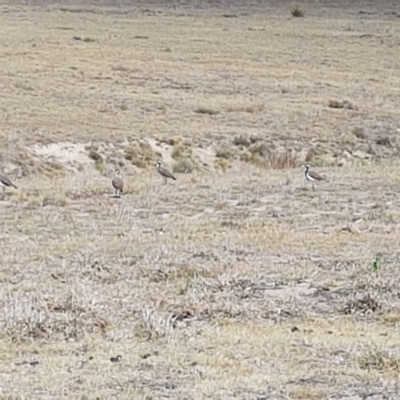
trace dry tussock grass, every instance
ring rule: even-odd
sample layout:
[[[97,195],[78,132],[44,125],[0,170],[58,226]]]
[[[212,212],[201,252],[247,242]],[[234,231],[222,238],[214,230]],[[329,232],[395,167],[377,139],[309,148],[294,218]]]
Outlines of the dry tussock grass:
[[[381,173],[378,167],[370,170],[368,181],[354,169],[330,171],[333,186],[314,192],[305,189],[301,170],[277,170],[275,176],[251,166],[241,169],[244,179],[237,184],[238,165],[222,176],[198,174],[196,183],[182,174],[177,185],[161,185],[156,173],[142,182],[139,190],[114,200],[109,180],[91,181],[89,173],[86,183],[94,192],[90,198],[69,198],[66,207],[47,205],[32,209],[19,200],[17,191],[1,203],[10,211],[2,221],[8,235],[3,236],[2,279],[5,284],[2,294],[1,340],[13,369],[3,368],[2,375],[5,383],[18,374],[21,381],[19,393],[33,393],[28,377],[21,375],[20,363],[35,363],[37,387],[44,387],[48,395],[59,395],[57,385],[73,371],[80,371],[82,385],[67,384],[68,395],[89,393],[89,387],[96,386],[100,395],[139,396],[146,387],[148,395],[192,393],[196,396],[228,396],[232,387],[246,396],[290,394],[293,398],[349,392],[361,393],[367,381],[371,387],[379,387],[383,378],[389,391],[396,374],[399,281],[394,275],[397,256],[393,250],[398,239],[394,221],[389,226],[375,213],[372,232],[369,224],[360,221],[356,235],[343,230],[352,218],[345,206],[356,193],[358,218],[366,219],[383,192],[387,201],[399,203],[391,189],[396,183],[385,182],[378,194],[375,179]],[[54,190],[54,195],[66,195],[65,188],[73,186],[77,175],[69,174]],[[375,255],[382,250],[386,257],[378,274],[369,269]],[[358,191],[347,187],[343,175],[351,176]],[[397,167],[384,168],[387,177],[393,176]],[[49,191],[54,182],[45,179],[43,191]],[[24,182],[28,193],[38,182]],[[194,393],[190,379],[200,379]],[[186,379],[174,371],[183,367]],[[120,383],[116,388],[112,380],[116,373]],[[319,206],[313,213],[309,208],[310,202]],[[269,386],[261,384],[266,375]],[[307,370],[297,367],[307,362]],[[28,349],[38,346],[34,354]]]
[[[398,236],[399,202],[395,136],[399,115],[396,76],[390,68],[399,56],[394,45],[400,33],[394,26],[388,36],[382,14],[371,14],[368,24],[346,12],[338,11],[334,21],[327,19],[329,12],[308,8],[306,18],[288,19],[290,8],[269,6],[262,14],[246,4],[246,15],[234,6],[230,15],[217,7],[208,9],[159,7],[122,9],[64,5],[45,8],[6,6],[0,18],[1,45],[8,51],[1,60],[2,105],[5,116],[0,121],[1,161],[20,188],[8,191],[0,203],[0,283],[0,371],[2,396],[14,397],[59,398],[263,398],[286,399],[361,398],[377,393],[398,398],[400,296]],[[330,180],[311,192],[300,168],[304,151],[319,156],[339,148],[350,154],[344,168],[320,168]],[[152,163],[160,156],[177,173],[178,181],[163,186]],[[112,198],[111,174],[116,165],[122,168],[127,192],[119,199]],[[79,145],[84,154],[56,153],[43,145],[59,142]],[[363,153],[368,144],[377,155],[353,167],[350,153],[356,149]],[[357,107],[328,107],[332,99],[347,99]],[[203,164],[211,161],[217,168],[215,174]],[[160,143],[154,146],[148,140],[158,138]]]

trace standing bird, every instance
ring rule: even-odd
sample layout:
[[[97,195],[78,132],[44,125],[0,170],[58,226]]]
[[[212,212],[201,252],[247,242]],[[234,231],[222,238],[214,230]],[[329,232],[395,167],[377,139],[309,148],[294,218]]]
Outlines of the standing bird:
[[[114,188],[115,192],[115,197],[120,197],[120,196],[123,192],[124,185],[123,182],[121,175],[121,173],[119,169],[117,169],[116,168],[114,177],[112,180],[112,184]]]
[[[17,189],[17,186],[12,183],[9,178],[4,175],[0,174],[0,186],[3,187],[3,195],[4,195],[6,187],[13,187]]]
[[[156,165],[159,173],[163,178],[164,184],[167,184],[167,179],[169,178],[173,180],[176,180],[176,177],[167,169],[163,167],[162,166],[162,162],[159,160],[158,160]]]
[[[311,171],[310,172],[310,167],[309,163],[304,165],[305,169],[305,176],[308,181],[312,182],[312,187],[314,191],[315,189],[315,183],[319,181],[325,181],[326,179],[318,174],[318,173]]]

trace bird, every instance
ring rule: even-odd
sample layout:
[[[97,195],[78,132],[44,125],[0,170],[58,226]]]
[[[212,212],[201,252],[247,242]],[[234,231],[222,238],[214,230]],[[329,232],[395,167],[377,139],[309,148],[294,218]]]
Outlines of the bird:
[[[5,192],[6,187],[13,187],[17,189],[17,186],[11,182],[9,178],[7,176],[0,174],[0,186],[3,187],[3,195]]]
[[[120,196],[123,192],[124,185],[123,182],[121,175],[121,173],[119,169],[116,169],[115,172],[114,177],[112,180],[112,185],[114,188],[116,197],[120,197]]]
[[[177,178],[167,169],[162,166],[162,161],[158,160],[156,164],[158,172],[163,178],[164,184],[167,184],[167,179],[169,178],[173,180],[177,180]]]
[[[314,191],[315,189],[315,183],[318,181],[325,181],[326,179],[317,173],[313,171],[310,171],[310,167],[309,163],[304,165],[305,169],[305,176],[308,181],[312,182],[312,187]]]

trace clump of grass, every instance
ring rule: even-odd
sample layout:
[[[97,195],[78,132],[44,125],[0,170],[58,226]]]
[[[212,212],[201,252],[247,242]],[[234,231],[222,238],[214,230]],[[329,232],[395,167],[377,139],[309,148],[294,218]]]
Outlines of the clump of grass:
[[[352,129],[352,133],[356,138],[361,139],[367,139],[368,137],[368,136],[364,127],[360,126],[357,126]]]
[[[103,159],[95,161],[95,162],[94,166],[97,171],[102,175],[106,175],[107,171],[107,167],[103,160],[101,160]]]
[[[273,149],[269,148],[265,142],[258,141],[249,147],[246,151],[241,154],[241,160],[245,162],[253,163],[253,164],[267,168],[274,169],[284,169],[293,168],[297,166],[299,162],[297,155],[294,151],[290,150],[285,150]]]
[[[238,135],[234,137],[233,142],[234,145],[239,147],[246,148],[250,146],[251,144],[251,139],[248,137],[244,135]]]
[[[168,145],[173,146],[182,140],[176,137],[166,137],[165,136],[158,138],[158,140],[159,144],[164,143]]]
[[[299,18],[301,18],[305,16],[305,11],[298,5],[294,5],[291,9],[291,13],[292,17]]]
[[[176,141],[175,142],[172,151],[171,155],[173,159],[178,161],[179,160],[183,158],[191,158],[192,154],[192,150],[190,146],[191,145],[185,144],[180,140]]]
[[[251,146],[240,155],[240,159],[245,162],[251,163],[258,166],[265,166],[265,153],[266,151],[265,144],[260,142],[255,144]]]
[[[222,158],[216,158],[214,162],[214,167],[215,169],[219,169],[224,172],[226,172],[231,166],[231,164],[228,159]]]
[[[358,358],[358,363],[361,369],[367,370],[388,371],[392,371],[398,373],[400,370],[400,356],[397,354],[392,354],[378,350],[370,350]]]
[[[383,257],[382,253],[377,253],[373,261],[370,265],[370,270],[376,274],[377,274],[381,271],[383,264]]]
[[[176,173],[187,173],[185,174],[191,173],[195,170],[197,169],[197,163],[193,160],[190,158],[180,158],[173,166],[173,172]]]
[[[174,145],[171,155],[174,160],[176,161],[173,167],[173,172],[178,173],[190,173],[197,169],[197,163],[193,160],[192,155],[192,150],[189,144],[184,144],[181,140],[177,140]]]
[[[247,163],[251,163],[255,165],[261,166],[262,162],[262,159],[259,155],[251,153],[252,152],[246,151],[240,155],[240,160]]]
[[[234,156],[234,152],[229,148],[225,146],[223,147],[221,147],[216,150],[215,155],[217,158],[224,159],[228,160],[233,158]]]
[[[1,326],[2,337],[9,337],[12,342],[22,343],[30,339],[32,340],[44,338],[49,335],[45,326],[48,320],[48,314],[42,310],[34,307],[28,302],[33,300],[27,297],[23,298],[19,298],[14,292],[5,299],[4,314]]]
[[[253,144],[248,148],[249,152],[253,154],[253,155],[257,155],[263,158],[264,158],[267,156],[268,150],[268,145],[264,142],[260,141]]]
[[[138,336],[147,336],[148,339],[157,338],[171,335],[173,332],[175,326],[175,322],[172,314],[163,314],[151,308],[147,307],[142,307],[140,314],[141,320],[141,328],[137,333]]]
[[[124,158],[129,161],[134,165],[140,168],[145,168],[153,164],[156,160],[157,156],[150,144],[145,141],[137,141],[132,143],[124,149]]]
[[[361,297],[350,299],[342,310],[344,314],[352,314],[359,313],[364,315],[378,310],[382,307],[380,303],[372,294],[368,293]]]
[[[216,110],[206,107],[203,106],[199,107],[194,111],[199,114],[216,115],[220,113],[218,112],[220,111]]]
[[[0,322],[1,334],[1,338],[9,338],[12,342],[21,343],[29,341],[39,341],[52,339],[52,341],[59,340],[67,341],[73,339],[81,338],[85,332],[103,332],[108,325],[108,321],[95,312],[88,312],[90,306],[85,299],[77,298],[74,294],[65,299],[53,299],[49,301],[18,291],[9,294],[4,300],[3,314]]]
[[[268,167],[272,169],[284,169],[293,168],[298,165],[298,161],[296,153],[292,151],[288,150],[282,151],[268,151],[267,160]]]

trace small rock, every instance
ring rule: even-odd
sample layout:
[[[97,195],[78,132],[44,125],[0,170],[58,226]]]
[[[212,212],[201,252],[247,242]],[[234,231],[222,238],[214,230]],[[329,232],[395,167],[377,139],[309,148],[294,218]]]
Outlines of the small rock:
[[[353,152],[353,155],[355,158],[364,159],[370,158],[370,155],[360,150],[358,150]]]
[[[364,127],[361,127],[357,126],[359,127],[354,127],[352,131],[352,134],[359,139],[368,139],[368,135]]]
[[[356,110],[357,108],[350,102],[346,100],[342,101],[330,100],[327,107],[339,109],[343,109]]]
[[[346,159],[352,159],[353,157],[351,153],[349,151],[345,150],[344,150],[342,154]]]
[[[391,141],[389,137],[381,137],[383,138],[379,138],[374,142],[378,145],[387,146],[387,147],[391,147],[392,145]]]

